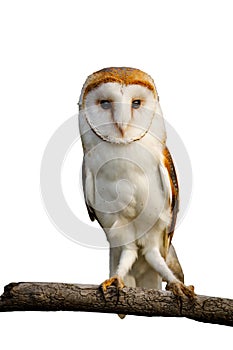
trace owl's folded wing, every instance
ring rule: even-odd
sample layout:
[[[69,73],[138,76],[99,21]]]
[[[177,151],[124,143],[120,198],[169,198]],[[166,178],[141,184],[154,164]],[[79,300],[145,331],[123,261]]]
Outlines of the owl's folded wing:
[[[85,201],[89,216],[92,222],[93,221],[96,219],[95,210],[91,207],[90,203],[92,198],[94,194],[94,189],[93,178],[91,172],[86,168],[85,164],[85,160],[83,160],[82,171],[82,177],[83,189],[84,197]]]
[[[171,217],[171,221],[170,226],[168,230],[168,234],[171,242],[174,231],[176,223],[177,216],[179,209],[179,188],[177,176],[175,167],[173,161],[172,157],[167,147],[165,147],[163,151],[163,166],[164,164],[166,171],[167,169],[167,174],[169,182],[171,198],[170,199]]]

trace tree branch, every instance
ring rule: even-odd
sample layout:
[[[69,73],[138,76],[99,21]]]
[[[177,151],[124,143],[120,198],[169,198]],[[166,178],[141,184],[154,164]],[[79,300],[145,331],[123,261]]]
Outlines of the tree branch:
[[[104,296],[98,285],[88,285],[57,283],[22,283],[12,283],[4,287],[4,294],[0,297],[0,312],[19,311],[79,311],[108,313],[125,314],[145,316],[184,317],[198,321],[233,326],[233,300],[221,298],[198,295],[195,299],[191,300],[185,297],[181,298],[175,297],[170,291],[162,291],[150,289],[124,287],[118,294],[115,287],[110,287]]]

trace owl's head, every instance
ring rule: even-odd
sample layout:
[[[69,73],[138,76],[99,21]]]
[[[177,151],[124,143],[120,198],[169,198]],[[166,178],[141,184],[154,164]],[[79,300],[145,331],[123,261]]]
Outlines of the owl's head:
[[[80,119],[87,123],[94,133],[103,140],[116,144],[129,143],[140,139],[146,135],[148,131],[154,129],[152,124],[158,124],[155,128],[159,129],[159,134],[164,133],[164,129],[157,91],[152,78],[147,74],[138,69],[121,67],[115,67],[113,68],[106,68],[94,73],[87,78],[82,90],[79,103],[80,111]]]

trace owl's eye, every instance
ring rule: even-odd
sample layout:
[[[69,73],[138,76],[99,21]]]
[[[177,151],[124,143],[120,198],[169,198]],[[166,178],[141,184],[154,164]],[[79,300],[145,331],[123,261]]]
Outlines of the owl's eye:
[[[132,108],[137,109],[139,108],[141,104],[141,100],[137,99],[139,100],[133,100],[132,103]]]
[[[100,100],[100,104],[103,109],[110,109],[111,107],[111,101],[107,100]]]

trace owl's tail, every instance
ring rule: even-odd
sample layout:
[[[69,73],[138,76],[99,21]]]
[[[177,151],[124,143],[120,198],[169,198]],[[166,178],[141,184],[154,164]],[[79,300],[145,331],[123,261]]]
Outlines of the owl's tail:
[[[184,283],[184,274],[180,263],[175,250],[174,246],[171,244],[169,248],[168,253],[166,260],[166,262],[168,266],[173,273],[180,281]]]

